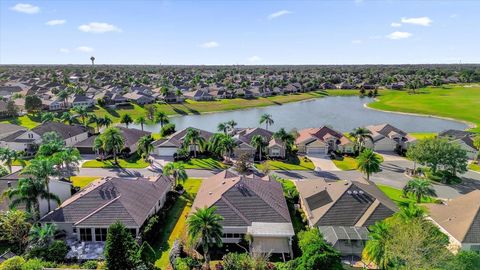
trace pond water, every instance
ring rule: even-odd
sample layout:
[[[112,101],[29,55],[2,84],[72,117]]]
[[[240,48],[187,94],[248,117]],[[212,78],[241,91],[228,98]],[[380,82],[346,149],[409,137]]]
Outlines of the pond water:
[[[287,131],[293,128],[300,129],[328,125],[341,132],[348,132],[357,127],[376,124],[389,123],[407,132],[438,132],[448,129],[464,129],[468,126],[461,122],[424,116],[417,116],[385,112],[373,110],[364,107],[364,104],[374,101],[372,98],[362,98],[354,96],[352,97],[329,97],[265,107],[196,115],[175,116],[170,118],[171,122],[175,123],[177,131],[187,127],[194,127],[214,132],[216,132],[218,123],[234,120],[238,123],[238,127],[265,127],[265,125],[260,125],[259,120],[261,115],[266,113],[271,114],[275,124],[268,129],[275,130],[284,127]],[[145,130],[153,132],[159,132],[160,128],[160,124],[145,126]],[[138,124],[134,128],[140,128]]]

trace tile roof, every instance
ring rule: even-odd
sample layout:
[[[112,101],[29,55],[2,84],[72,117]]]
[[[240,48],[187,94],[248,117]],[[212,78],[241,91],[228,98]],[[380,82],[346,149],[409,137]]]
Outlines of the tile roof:
[[[41,222],[64,222],[84,226],[107,226],[117,220],[121,220],[126,226],[141,226],[147,218],[149,213],[160,199],[163,194],[172,187],[169,179],[163,176],[159,176],[155,179],[139,178],[132,179],[122,178],[104,178],[93,182],[85,188],[62,203],[62,205],[42,218]]]
[[[296,144],[299,144],[308,140],[319,140],[324,142],[330,138],[334,137],[338,139],[339,140],[341,145],[342,145],[350,143],[352,142],[341,133],[330,128],[326,126],[324,126],[320,128],[310,128],[304,129],[299,131],[299,135],[296,140]]]
[[[41,136],[46,133],[49,132],[54,131],[58,133],[63,139],[67,139],[86,132],[88,131],[85,127],[77,125],[67,125],[62,123],[56,122],[48,122],[40,125],[32,129],[32,131]]]

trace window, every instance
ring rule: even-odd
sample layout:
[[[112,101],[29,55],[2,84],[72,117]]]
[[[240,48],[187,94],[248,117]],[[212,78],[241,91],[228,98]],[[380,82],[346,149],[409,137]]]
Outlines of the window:
[[[92,232],[91,228],[80,228],[80,240],[83,241],[92,241]]]
[[[101,242],[102,242],[106,241],[107,235],[107,228],[95,228],[95,240]]]

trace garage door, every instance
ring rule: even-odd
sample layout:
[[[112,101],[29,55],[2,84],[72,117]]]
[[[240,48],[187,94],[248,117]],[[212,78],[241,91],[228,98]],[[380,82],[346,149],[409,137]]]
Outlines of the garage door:
[[[157,152],[156,154],[160,156],[166,156],[173,157],[176,152],[177,152],[177,148],[173,148],[174,147],[170,148],[158,148],[156,152]]]
[[[326,151],[325,147],[308,147],[307,150],[307,154],[310,155],[315,155],[315,154],[319,155],[319,154],[323,155],[327,152]]]

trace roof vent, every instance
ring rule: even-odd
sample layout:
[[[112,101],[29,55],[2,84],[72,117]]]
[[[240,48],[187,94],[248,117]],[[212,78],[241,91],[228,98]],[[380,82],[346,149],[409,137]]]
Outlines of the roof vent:
[[[354,190],[353,193],[354,195],[358,194],[358,191]]]
[[[352,191],[347,191],[347,194],[351,195],[352,193]]]
[[[224,182],[223,180],[222,185],[226,184],[225,180]]]
[[[360,194],[364,194],[364,191],[360,190],[357,192]]]
[[[7,184],[8,188],[12,188],[10,187],[12,186],[10,181],[8,181]]]
[[[209,191],[209,195],[212,195],[214,193],[210,192]]]

